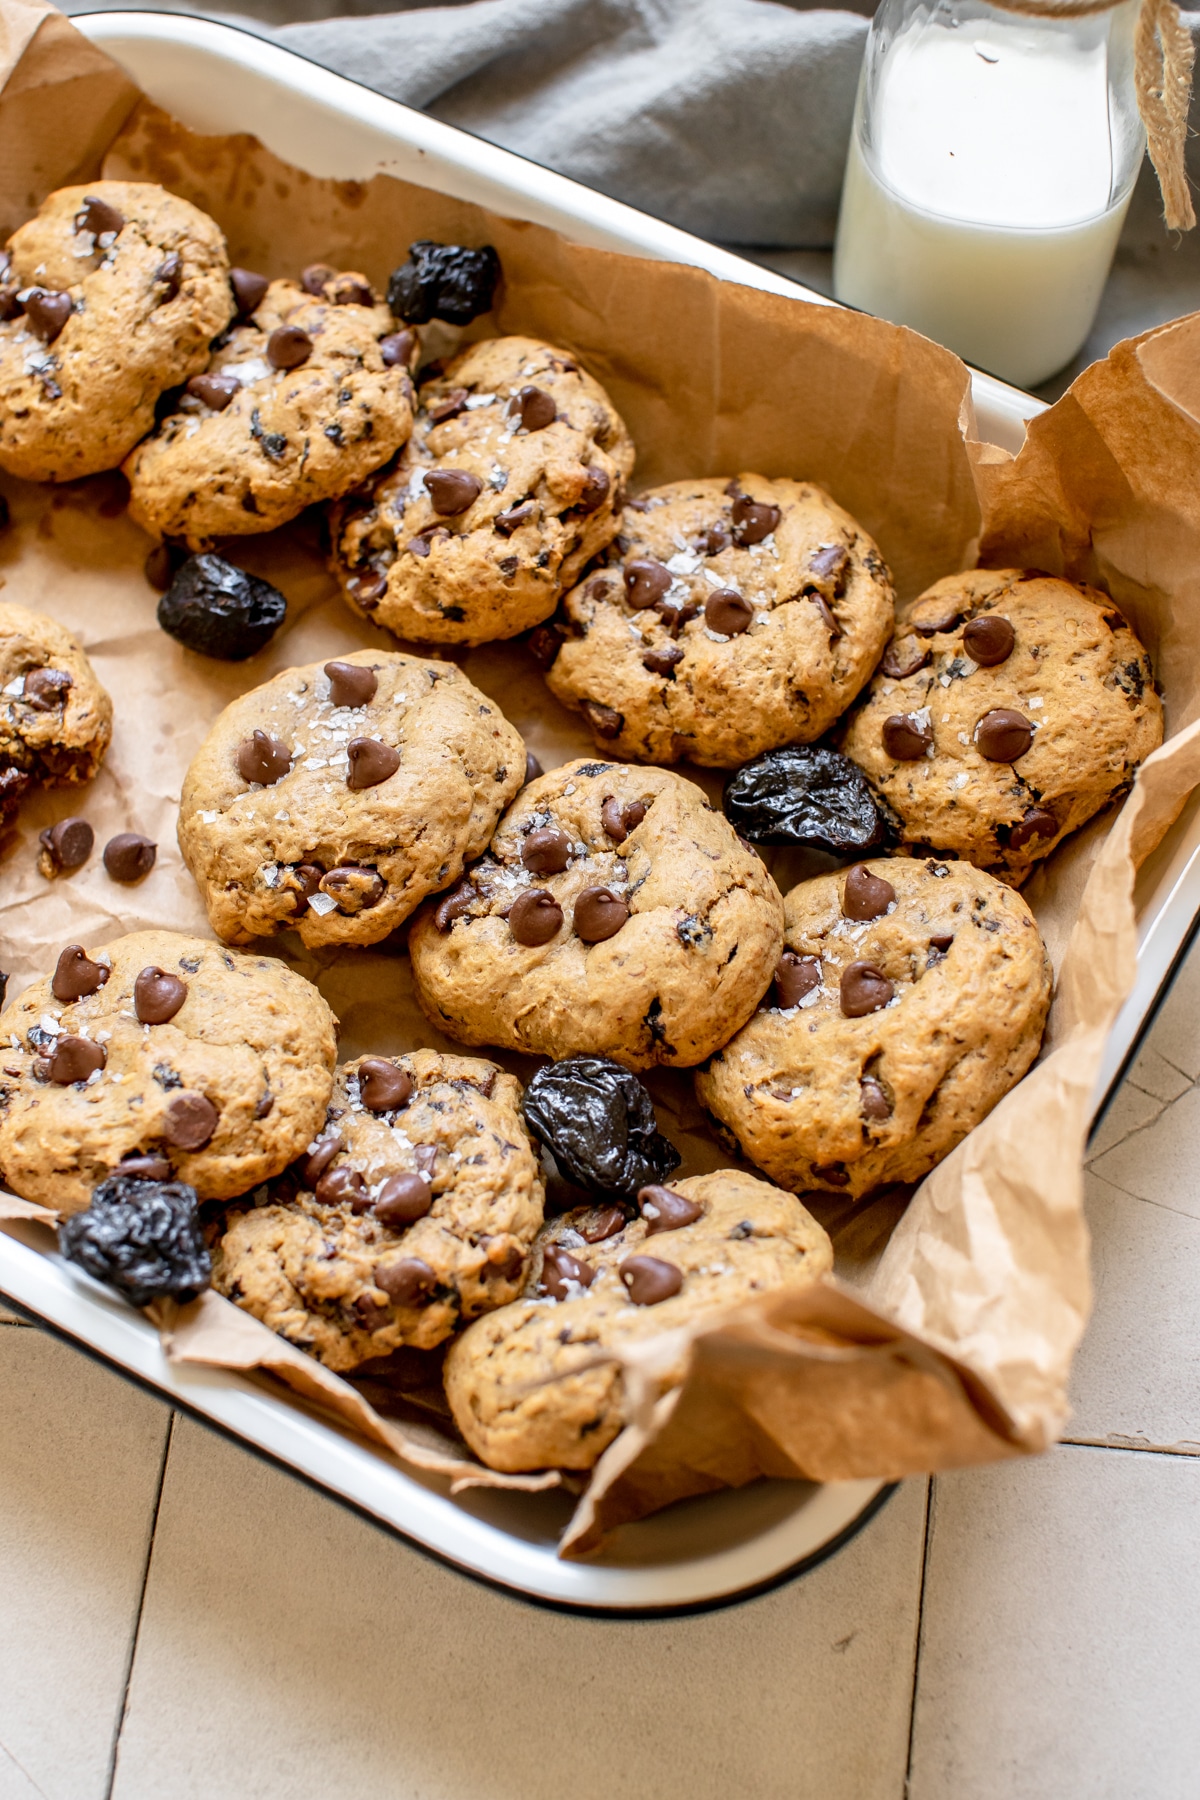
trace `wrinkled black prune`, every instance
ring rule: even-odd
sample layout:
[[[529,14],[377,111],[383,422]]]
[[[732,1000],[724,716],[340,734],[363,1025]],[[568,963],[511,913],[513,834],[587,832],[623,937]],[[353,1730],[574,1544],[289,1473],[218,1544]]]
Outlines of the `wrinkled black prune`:
[[[157,617],[161,628],[189,649],[219,660],[241,661],[257,653],[267,643],[286,617],[285,597],[268,582],[250,574],[212,553],[189,556],[179,567],[158,604]]]
[[[500,273],[500,261],[494,248],[488,245],[475,249],[423,240],[409,245],[409,261],[394,271],[388,284],[387,301],[392,314],[409,324],[423,324],[435,318],[457,325],[464,325],[491,308]]]
[[[526,1088],[522,1104],[528,1127],[551,1151],[563,1175],[601,1197],[629,1200],[644,1186],[663,1182],[682,1160],[672,1144],[658,1130],[652,1099],[644,1086],[632,1073],[607,1057],[578,1054],[537,1070]]]
[[[768,845],[797,845],[856,857],[884,843],[887,825],[861,769],[843,754],[823,746],[801,745],[767,751],[740,768],[727,782],[723,802],[725,814],[738,833],[749,842]]]
[[[94,1189],[90,1208],[65,1220],[57,1229],[60,1251],[94,1277],[121,1292],[139,1308],[167,1295],[186,1303],[210,1285],[211,1263],[198,1220],[196,1191],[185,1183],[114,1175]]]

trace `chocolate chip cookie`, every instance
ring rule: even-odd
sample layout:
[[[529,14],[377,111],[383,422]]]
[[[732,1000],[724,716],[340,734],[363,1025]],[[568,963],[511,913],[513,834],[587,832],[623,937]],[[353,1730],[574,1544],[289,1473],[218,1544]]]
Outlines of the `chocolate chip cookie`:
[[[385,463],[406,440],[412,426],[412,388],[396,326],[386,306],[376,301],[363,276],[330,273],[316,294],[286,279],[271,282],[254,310],[225,336],[204,369],[188,382],[174,409],[126,461],[132,517],[153,536],[185,541],[193,550],[205,549],[216,537],[269,531],[296,517],[307,505],[339,497]]]
[[[520,1083],[488,1062],[421,1050],[394,1058],[366,1057],[339,1069],[324,1129],[298,1168],[294,1188],[247,1212],[232,1212],[214,1258],[214,1286],[283,1336],[338,1371],[406,1345],[429,1350],[465,1321],[512,1300],[521,1289],[532,1242],[543,1218],[543,1189],[536,1156],[519,1111]]]
[[[698,1097],[753,1162],[780,1184],[797,1191],[825,1188],[856,1198],[885,1183],[918,1181],[959,1142],[1027,1071],[1038,1053],[1051,997],[1052,969],[1029,907],[1008,885],[966,863],[898,858],[867,862],[803,883],[787,895],[785,946],[767,1003],[695,1078]]]
[[[777,1289],[811,1282],[832,1269],[832,1248],[826,1232],[795,1198],[743,1172],[725,1170],[641,1191],[639,1218],[612,1206],[581,1209],[553,1220],[539,1236],[525,1292],[519,1300],[473,1325],[449,1350],[445,1367],[446,1390],[457,1424],[472,1449],[492,1469],[513,1472],[553,1467],[590,1469],[627,1422],[621,1351],[647,1338],[689,1326]],[[660,1372],[662,1392],[679,1384],[686,1372],[687,1351],[682,1349]]]
[[[449,662],[432,662],[399,653],[358,650],[339,660],[288,670],[232,702],[219,717],[188,770],[182,790],[178,832],[183,858],[201,888],[214,930],[228,943],[245,943],[293,925],[307,945],[378,942],[409,915],[422,898],[456,881],[466,861],[483,851],[501,814],[524,781],[526,752],[521,738],[496,707]]]
[[[12,824],[21,798],[32,784],[75,785],[94,778],[111,739],[112,701],[98,681],[83,648],[72,633],[46,615],[18,605],[0,603],[0,830]]]
[[[703,765],[734,767],[773,747],[812,740],[826,732],[868,679],[893,628],[893,598],[889,575],[874,543],[836,502],[813,484],[743,474],[728,482],[717,478],[674,483],[627,503],[608,566],[581,583],[564,600],[561,621],[537,633],[530,644],[556,697],[585,717],[603,751],[659,764],[687,759]]]
[[[769,873],[692,783],[668,771],[577,760],[529,783],[503,818],[487,854],[450,893],[424,911],[410,929],[409,944],[418,999],[430,1020],[458,1041],[546,1053],[556,1058],[584,1050],[610,1056],[631,1069],[697,1063],[732,1036],[765,992],[782,945],[782,902]]]
[[[334,567],[348,601],[375,622],[410,640],[473,644],[511,637],[550,616],[562,592],[616,533],[621,485],[633,467],[634,453],[629,434],[602,387],[565,352],[531,338],[505,337],[472,344],[422,387],[412,440],[394,468],[368,492],[351,497],[333,516]]]
[[[116,467],[153,425],[160,395],[205,368],[210,340],[229,322],[235,308],[224,241],[218,226],[196,207],[153,184],[101,181],[51,193],[35,217],[17,229],[0,260],[0,466],[23,479],[65,481]]]
[[[323,1122],[332,1086],[336,1021],[317,989],[274,959],[232,953],[209,941],[165,931],[132,933],[94,951],[74,943],[63,947],[53,974],[32,984],[0,1017],[0,1172],[16,1194],[69,1214],[87,1207],[94,1187],[114,1173],[184,1181],[204,1200],[231,1198],[283,1170],[311,1141]]]
[[[860,706],[850,717],[843,746],[899,818],[906,843],[956,854],[1018,883],[1063,839],[1129,786],[1141,761],[1163,741],[1163,715],[1149,659],[1113,602],[1103,592],[1033,571],[976,570],[941,580],[899,613],[896,635]]]

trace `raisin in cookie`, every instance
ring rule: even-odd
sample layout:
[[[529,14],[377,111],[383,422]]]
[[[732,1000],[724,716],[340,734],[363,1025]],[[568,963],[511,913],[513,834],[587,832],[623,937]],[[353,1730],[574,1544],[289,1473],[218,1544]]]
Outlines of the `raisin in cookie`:
[[[76,944],[64,947],[52,976],[33,983],[0,1017],[0,1172],[16,1194],[71,1214],[88,1206],[93,1188],[115,1172],[179,1179],[193,1186],[201,1200],[232,1198],[287,1167],[319,1131],[331,1093],[336,1021],[317,989],[274,959],[232,953],[211,942],[161,930],[130,934],[92,952]]]
[[[232,1213],[214,1258],[214,1286],[280,1334],[338,1371],[405,1346],[432,1349],[464,1322],[515,1298],[521,1287],[531,1246],[543,1217],[543,1189],[535,1152],[520,1115],[520,1083],[488,1062],[421,1050],[393,1058],[366,1057],[339,1069],[324,1130],[298,1171],[298,1189],[247,1212]]]
[[[446,1389],[456,1422],[472,1449],[492,1469],[513,1472],[552,1467],[590,1469],[627,1422],[620,1351],[650,1337],[695,1325],[774,1290],[811,1282],[832,1269],[832,1249],[828,1235],[795,1198],[745,1173],[728,1170],[641,1190],[641,1217],[628,1220],[618,1207],[593,1207],[566,1214],[548,1224],[539,1238],[523,1298],[473,1325],[451,1348],[445,1364]],[[685,1378],[687,1353],[684,1347],[657,1375],[664,1393]]]
[[[14,604],[0,604],[0,828],[11,823],[22,795],[33,782],[71,786],[94,778],[112,737],[112,701],[98,681],[82,647],[72,633],[46,615]]]
[[[334,567],[348,600],[367,616],[408,640],[473,644],[510,637],[550,616],[561,594],[616,533],[621,484],[633,467],[634,451],[626,429],[601,386],[564,352],[531,338],[507,337],[475,343],[453,359],[442,374],[422,386],[412,440],[398,463],[370,493],[354,497],[333,518]]]
[[[285,279],[272,282],[256,310],[226,336],[202,373],[190,380],[175,409],[126,461],[131,516],[154,537],[183,540],[194,550],[206,548],[216,537],[269,531],[296,517],[307,505],[339,497],[385,463],[406,440],[412,426],[412,386],[403,360],[390,361],[397,328],[386,306],[375,301],[363,277],[335,277],[318,296]]]
[[[867,681],[892,630],[893,600],[888,573],[873,542],[827,494],[810,484],[743,473],[732,482],[704,478],[657,489],[628,504],[621,519],[620,554],[565,597],[562,627],[539,631],[531,646],[559,700],[584,714],[599,744],[610,753],[661,764],[686,758],[703,765],[734,767],[770,748],[814,739],[825,732]]]
[[[103,181],[53,192],[35,217],[16,230],[0,263],[0,467],[24,479],[66,481],[115,467],[153,426],[156,402],[164,392],[205,368],[211,341],[235,311],[223,236],[214,222],[194,206],[153,184]]]
[[[907,843],[953,853],[1018,883],[1067,835],[1130,785],[1138,766],[1163,740],[1163,716],[1149,659],[1112,601],[1100,591],[1036,572],[976,570],[941,580],[899,614],[896,639],[845,733],[844,747],[898,817]]]
[[[607,1055],[631,1068],[696,1064],[734,1033],[766,991],[782,942],[782,902],[768,871],[693,783],[667,771],[599,762],[572,762],[529,783],[501,822],[487,856],[470,869],[460,885],[416,919],[408,937],[418,998],[430,1020],[458,1041],[564,1056],[581,1050]]]
[[[422,898],[456,881],[466,861],[483,851],[505,806],[523,785],[526,753],[521,738],[496,707],[449,662],[430,662],[399,653],[358,651],[339,661],[291,669],[232,702],[219,717],[186,773],[177,832],[184,859],[202,891],[213,928],[227,942],[244,943],[294,925],[307,945],[378,942],[409,915]]]
[[[803,883],[786,896],[786,943],[770,1000],[696,1078],[698,1097],[753,1161],[780,1184],[798,1191],[827,1187],[857,1198],[885,1182],[916,1182],[957,1144],[1025,1073],[1038,1053],[1051,997],[1052,970],[1030,908],[1009,886],[969,865],[897,858],[862,864]]]

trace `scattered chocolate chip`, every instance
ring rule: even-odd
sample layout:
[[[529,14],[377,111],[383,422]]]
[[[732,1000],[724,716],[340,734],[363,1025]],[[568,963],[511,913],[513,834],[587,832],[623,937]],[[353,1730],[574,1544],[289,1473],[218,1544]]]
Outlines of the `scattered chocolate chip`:
[[[110,968],[90,960],[80,945],[68,945],[60,953],[51,982],[51,991],[55,999],[68,1003],[95,993],[109,980]]]
[[[576,1228],[587,1243],[593,1244],[607,1240],[624,1229],[627,1219],[625,1212],[617,1206],[607,1206],[578,1222]]]
[[[659,561],[653,558],[643,557],[631,560],[624,568],[624,581],[626,602],[632,610],[645,610],[655,606],[671,588],[673,579],[669,570]]]
[[[892,639],[885,652],[881,664],[881,672],[890,679],[903,680],[916,673],[931,661],[931,650],[914,636],[909,635]]]
[[[565,832],[549,827],[543,827],[530,832],[523,841],[520,857],[525,868],[538,875],[549,875],[562,872],[567,866],[570,856],[571,840]]]
[[[562,646],[562,638],[559,633],[549,626],[539,626],[532,631],[528,640],[528,648],[536,664],[544,671],[552,667]]]
[[[69,1085],[85,1081],[95,1072],[104,1068],[106,1061],[106,1051],[101,1044],[80,1036],[65,1035],[58,1037],[47,1059],[46,1072],[50,1080],[58,1085]]]
[[[433,1197],[431,1185],[420,1174],[404,1172],[390,1177],[384,1182],[373,1209],[377,1218],[391,1228],[402,1228],[412,1224],[428,1214],[432,1206]]]
[[[522,947],[537,947],[550,942],[557,934],[563,924],[563,912],[553,895],[546,890],[530,889],[518,896],[508,913],[508,924],[513,937]]]
[[[156,268],[154,274],[154,283],[163,287],[164,291],[160,298],[160,305],[176,298],[182,285],[183,273],[183,264],[181,256],[176,252],[171,252]]]
[[[393,1264],[375,1264],[374,1283],[387,1294],[394,1304],[401,1307],[414,1307],[427,1304],[437,1283],[436,1273],[420,1258],[405,1258]]]
[[[626,902],[605,887],[590,886],[583,888],[576,899],[573,916],[573,930],[582,941],[590,944],[605,941],[618,933],[631,916]]]
[[[400,768],[401,756],[399,750],[378,740],[365,737],[357,737],[350,740],[347,746],[349,765],[347,784],[351,791],[361,791],[378,785],[390,778]]]
[[[242,386],[238,377],[231,374],[215,373],[192,376],[187,383],[187,392],[214,411],[219,412],[227,408]]]
[[[255,312],[266,294],[269,284],[268,277],[237,267],[230,269],[230,280],[234,295],[238,318],[243,318]]]
[[[962,595],[944,595],[932,596],[917,602],[909,613],[907,621],[909,628],[924,637],[951,631],[957,626],[968,603]]]
[[[441,398],[428,406],[430,421],[435,425],[448,421],[459,415],[465,408],[470,395],[466,388],[454,388]]]
[[[307,332],[295,325],[283,325],[273,330],[267,341],[266,358],[275,369],[290,370],[300,367],[309,360],[313,350],[313,341]]]
[[[241,777],[248,783],[256,783],[266,786],[274,785],[290,771],[292,760],[291,750],[282,741],[257,728],[251,737],[242,741],[236,753],[236,766]]]
[[[354,916],[378,904],[386,892],[386,881],[375,868],[365,865],[343,864],[322,875],[319,884],[320,890],[334,899],[340,912],[345,915]]]
[[[371,1112],[379,1113],[397,1110],[407,1106],[414,1090],[414,1083],[411,1075],[386,1058],[372,1057],[362,1060],[357,1071],[362,1104]]]
[[[609,495],[611,483],[606,471],[591,465],[586,471],[584,484],[579,497],[576,502],[576,509],[588,516],[600,508]]]
[[[116,835],[105,845],[103,860],[107,874],[116,881],[129,883],[140,880],[149,873],[155,864],[157,847],[155,842],[140,834],[131,832]]]
[[[166,591],[182,558],[170,545],[163,543],[152,548],[145,559],[144,572],[147,580],[151,586],[161,593]]]
[[[73,871],[82,866],[91,854],[94,842],[94,831],[90,824],[82,818],[74,817],[60,821],[40,833],[40,841],[54,873]]]
[[[734,501],[732,509],[733,528],[732,533],[734,542],[741,547],[747,547],[761,542],[775,530],[781,519],[781,508],[769,503],[757,503],[740,493]]]
[[[964,649],[974,662],[986,667],[1002,664],[1011,654],[1015,646],[1015,630],[1008,619],[993,613],[983,613],[968,621],[963,630],[962,639]]]
[[[372,668],[347,662],[331,661],[324,665],[324,671],[330,682],[330,700],[336,708],[358,708],[366,705],[374,698],[378,685],[377,675]]]
[[[554,422],[557,416],[557,409],[553,398],[544,390],[532,385],[524,385],[509,401],[506,411],[508,419],[516,423],[528,432],[534,432],[544,429]]]
[[[424,484],[436,512],[442,516],[456,516],[468,510],[482,490],[482,481],[476,476],[465,471],[441,469],[431,469],[425,473]]]
[[[126,222],[124,216],[113,206],[100,196],[89,195],[84,198],[81,208],[74,216],[74,227],[76,232],[90,232],[98,239],[105,235],[115,238],[123,228]]]
[[[1030,722],[1019,712],[1005,708],[997,708],[987,712],[975,727],[974,740],[981,754],[990,761],[1001,763],[1013,763],[1025,755],[1033,742],[1034,730]]]
[[[345,1146],[340,1135],[332,1134],[320,1138],[312,1152],[308,1155],[301,1172],[301,1180],[305,1188],[314,1190],[323,1173],[334,1158]]]
[[[416,335],[411,331],[405,330],[397,333],[392,333],[380,340],[379,346],[383,362],[386,367],[397,367],[410,368],[417,345]]]
[[[466,913],[476,898],[476,890],[471,882],[464,878],[454,889],[440,900],[434,914],[435,926],[439,932],[444,933],[450,930],[455,919]]]
[[[571,1297],[569,1284],[573,1283],[582,1288],[589,1288],[595,1279],[597,1271],[593,1266],[577,1258],[559,1244],[549,1244],[544,1248],[540,1287],[555,1300],[561,1301]]]
[[[863,863],[855,863],[847,873],[843,887],[842,910],[845,917],[858,921],[870,921],[884,915],[896,897],[894,886],[885,879],[873,874]]]
[[[365,1180],[360,1172],[344,1164],[326,1169],[317,1180],[313,1194],[320,1204],[332,1206],[349,1204],[355,1214],[368,1210],[369,1202]]]
[[[509,537],[522,525],[530,520],[536,512],[535,502],[526,501],[521,504],[509,508],[495,517],[493,521],[493,529],[505,538]]]
[[[774,975],[774,985],[778,1004],[781,1009],[790,1010],[821,984],[821,964],[818,958],[801,955],[786,949],[777,963]]]
[[[336,271],[328,264],[318,262],[309,265],[301,272],[300,284],[304,291],[313,297],[324,298],[325,284],[335,278]]]
[[[410,324],[425,324],[435,317],[460,326],[491,309],[501,270],[499,257],[491,245],[473,248],[419,240],[409,246],[409,260],[392,273],[387,292],[387,304],[395,316]]]
[[[206,1096],[197,1092],[182,1091],[174,1095],[167,1107],[163,1134],[169,1144],[184,1151],[196,1151],[205,1147],[214,1135],[219,1119],[218,1109]]]
[[[528,785],[532,781],[541,777],[545,772],[540,760],[531,752],[527,750],[524,779],[524,785]]]
[[[849,553],[845,545],[821,545],[809,558],[809,570],[817,580],[831,583],[834,598],[838,597],[844,592],[850,563]]]
[[[113,1173],[115,1177],[125,1180],[169,1181],[173,1172],[167,1158],[160,1154],[132,1152],[123,1156]]]
[[[248,573],[213,553],[189,556],[178,569],[157,608],[159,626],[188,649],[220,660],[241,661],[257,653],[270,639],[286,617],[286,602],[283,595],[267,582]]]
[[[922,758],[933,743],[933,732],[931,723],[922,721],[914,714],[890,715],[883,723],[881,735],[883,748],[888,755],[898,761],[914,761]]]
[[[134,989],[134,1007],[137,1019],[141,1024],[156,1025],[167,1023],[178,1013],[187,997],[188,988],[180,978],[155,966],[143,969],[136,978]]]
[[[1020,850],[1030,843],[1035,836],[1047,839],[1056,836],[1059,827],[1054,815],[1044,808],[1033,808],[1019,821],[1011,827],[1008,836],[1008,847],[1014,850]]]
[[[49,668],[31,670],[25,677],[22,697],[27,704],[36,711],[45,712],[56,711],[63,703],[67,693],[73,685],[72,678],[67,672]]]
[[[669,676],[673,670],[683,659],[685,651],[675,643],[650,649],[642,657],[642,666],[650,673],[664,677]]]
[[[640,1306],[657,1305],[679,1292],[683,1283],[683,1273],[673,1264],[651,1256],[636,1255],[627,1258],[619,1265],[618,1273],[633,1304]]]
[[[893,983],[873,964],[863,961],[853,961],[843,972],[840,985],[840,1004],[843,1015],[849,1018],[863,1017],[885,1007],[894,995]]]
[[[732,589],[717,589],[710,594],[705,604],[704,613],[706,625],[712,632],[728,636],[738,635],[747,630],[753,619],[753,607],[740,593]]]
[[[618,737],[624,725],[624,715],[617,710],[597,701],[586,700],[581,702],[581,707],[594,733],[599,737],[607,739]]]
[[[868,1119],[881,1120],[891,1116],[893,1108],[881,1084],[875,1078],[867,1076],[860,1081],[860,1107],[863,1116]]]
[[[703,1207],[669,1187],[655,1184],[640,1189],[637,1198],[642,1217],[647,1221],[647,1236],[688,1226],[703,1215]]]

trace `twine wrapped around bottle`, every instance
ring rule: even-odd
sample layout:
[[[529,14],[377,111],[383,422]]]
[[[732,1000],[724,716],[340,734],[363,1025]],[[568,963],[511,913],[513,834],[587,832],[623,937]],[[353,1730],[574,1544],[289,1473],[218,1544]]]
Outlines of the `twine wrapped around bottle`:
[[[1194,228],[1196,216],[1186,175],[1184,149],[1187,134],[1194,54],[1191,35],[1174,0],[1142,0],[1135,29],[1135,87],[1140,115],[1146,129],[1148,149],[1162,192],[1165,224],[1174,231]],[[1109,11],[1122,0],[993,0],[1003,10],[1025,16],[1070,19]]]

